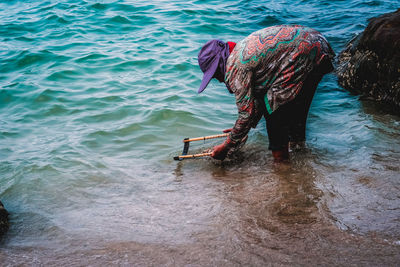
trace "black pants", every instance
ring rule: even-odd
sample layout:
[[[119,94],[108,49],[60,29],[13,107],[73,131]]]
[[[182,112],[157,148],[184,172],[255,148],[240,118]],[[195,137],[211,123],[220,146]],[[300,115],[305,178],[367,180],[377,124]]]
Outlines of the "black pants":
[[[269,140],[269,149],[274,151],[286,149],[289,141],[292,142],[296,142],[305,141],[306,123],[307,118],[310,106],[317,87],[323,76],[327,73],[333,70],[332,62],[328,59],[324,61],[311,72],[306,79],[299,94],[295,99],[283,105],[271,114],[265,114],[266,123]]]

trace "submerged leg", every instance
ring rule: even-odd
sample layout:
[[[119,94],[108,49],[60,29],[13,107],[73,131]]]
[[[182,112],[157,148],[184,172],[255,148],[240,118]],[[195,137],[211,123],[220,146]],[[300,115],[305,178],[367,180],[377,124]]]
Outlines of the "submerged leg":
[[[289,159],[288,146],[289,137],[288,133],[289,129],[287,121],[287,107],[281,107],[270,115],[265,115],[268,136],[269,140],[269,149],[272,150],[272,154],[275,161],[280,162]]]
[[[291,150],[297,150],[301,149],[305,147],[306,133],[306,123],[309,111],[311,104],[313,98],[317,87],[323,76],[318,70],[310,73],[303,85],[300,93],[293,101],[290,106],[291,108],[289,120],[289,146]]]

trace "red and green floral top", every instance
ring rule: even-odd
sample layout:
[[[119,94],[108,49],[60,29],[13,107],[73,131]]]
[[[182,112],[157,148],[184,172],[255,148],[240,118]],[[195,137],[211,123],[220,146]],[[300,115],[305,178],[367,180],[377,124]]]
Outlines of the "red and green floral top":
[[[232,131],[227,139],[227,144],[236,145],[247,135],[251,127],[255,127],[263,115],[265,110],[270,114],[276,110],[282,105],[292,100],[298,95],[307,76],[315,66],[319,65],[325,56],[332,60],[335,55],[327,40],[317,31],[307,27],[295,25],[281,25],[270,27],[254,32],[236,45],[227,60],[225,78],[225,83],[229,91],[235,94],[236,102],[238,109],[238,118]]]

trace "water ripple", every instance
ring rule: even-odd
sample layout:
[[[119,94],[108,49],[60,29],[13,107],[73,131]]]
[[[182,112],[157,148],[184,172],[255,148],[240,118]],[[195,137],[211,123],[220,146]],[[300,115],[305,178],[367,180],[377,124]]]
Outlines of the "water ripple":
[[[220,233],[215,227],[236,229],[231,239],[248,240],[241,233],[253,234],[263,227],[253,227],[248,221],[263,224],[276,232],[286,225],[271,226],[269,209],[286,214],[292,208],[300,213],[312,210],[313,202],[302,198],[300,204],[273,202],[261,196],[253,206],[249,204],[254,192],[263,193],[259,185],[265,183],[278,193],[265,190],[274,199],[302,195],[302,181],[310,179],[305,192],[315,185],[323,189],[322,204],[340,224],[355,232],[367,233],[371,231],[399,237],[397,192],[392,188],[399,188],[398,171],[400,125],[398,116],[382,114],[379,108],[339,88],[332,74],[324,78],[313,101],[308,122],[308,150],[294,155],[294,168],[275,170],[269,153],[264,121],[251,131],[247,146],[242,156],[223,165],[210,160],[186,161],[176,164],[171,158],[182,151],[182,138],[220,133],[222,129],[232,127],[237,115],[234,99],[222,84],[213,81],[201,95],[196,94],[202,75],[197,62],[197,53],[204,42],[216,38],[238,42],[254,30],[277,24],[303,24],[321,31],[338,53],[351,38],[366,27],[367,18],[397,9],[398,1],[332,1],[328,0],[230,1],[104,1],[0,1],[0,198],[12,212],[12,229],[5,246],[32,244],[32,252],[43,244],[65,243],[56,245],[58,251],[75,247],[83,251],[87,240],[107,240],[111,238],[160,242],[159,240],[193,241],[199,229],[207,228]],[[202,151],[221,140],[192,146],[193,151]],[[209,242],[210,238],[203,231],[195,242]],[[224,246],[243,247],[249,244],[227,242]],[[225,212],[237,225],[217,216]],[[266,212],[266,216],[254,216],[253,212]],[[187,222],[182,233],[179,228],[181,222]],[[372,196],[379,200],[374,202],[365,196]],[[274,240],[263,235],[260,240]],[[301,203],[308,207],[301,211]]]

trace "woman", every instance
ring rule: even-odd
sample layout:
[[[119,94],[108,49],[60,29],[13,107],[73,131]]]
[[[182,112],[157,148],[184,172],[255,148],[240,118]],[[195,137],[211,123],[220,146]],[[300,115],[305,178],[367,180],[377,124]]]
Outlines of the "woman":
[[[199,65],[204,74],[198,93],[202,92],[212,78],[225,83],[230,93],[235,94],[236,102],[238,109],[238,118],[233,128],[225,131],[230,133],[225,142],[213,148],[212,158],[223,160],[230,149],[239,145],[245,138],[251,127],[255,127],[263,115],[266,120],[269,142],[269,147],[275,160],[281,161],[289,158],[288,146],[302,146],[305,141],[305,126],[309,108],[316,88],[323,75],[333,70],[331,61],[335,55],[328,42],[319,32],[307,27],[296,25],[281,25],[266,28],[253,33],[237,44],[230,42],[225,43],[219,40],[212,40],[206,43],[199,53],[198,58]]]

